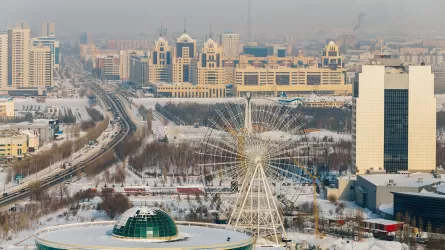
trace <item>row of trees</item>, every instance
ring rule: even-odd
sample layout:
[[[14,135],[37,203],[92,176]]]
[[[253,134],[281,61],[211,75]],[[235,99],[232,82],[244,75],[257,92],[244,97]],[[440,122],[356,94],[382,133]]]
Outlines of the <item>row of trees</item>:
[[[86,107],[86,110],[88,114],[93,122],[98,122],[103,120],[104,118],[103,114],[101,112],[94,108],[90,108]]]
[[[91,189],[80,191],[71,196],[69,191],[64,184],[60,184],[56,188],[49,190],[45,190],[38,186],[32,188],[31,202],[13,212],[0,212],[0,239],[8,240],[12,239],[12,236],[26,230],[33,230],[41,225],[40,218],[64,208],[69,208],[68,212],[63,212],[56,217],[63,218],[68,221],[70,216],[77,216],[78,210],[93,209],[102,210],[108,214],[112,220],[116,215],[122,213],[131,207],[128,198],[121,194],[116,194],[104,191],[99,194]],[[95,206],[83,203],[85,201],[89,201],[98,195],[102,201]],[[53,220],[53,218],[48,218],[47,222]]]
[[[71,108],[63,108],[63,113],[61,108],[59,111],[58,118],[60,122],[69,124],[70,123],[76,123],[76,117],[73,112]]]
[[[164,185],[167,180],[167,176],[174,174],[177,176],[198,175],[199,171],[196,165],[198,158],[197,149],[188,143],[172,144],[156,142],[151,142],[144,146],[138,154],[130,156],[128,164],[141,173],[144,173],[151,176],[164,175]],[[185,177],[182,181],[186,181]]]
[[[104,121],[98,123],[95,127],[88,130],[85,135],[74,140],[66,141],[60,144],[55,143],[50,149],[41,152],[33,156],[26,158],[23,160],[14,162],[12,166],[8,173],[9,175],[7,179],[9,181],[11,181],[13,175],[19,173],[26,175],[29,175],[40,171],[52,165],[53,164],[69,157],[75,152],[79,151],[82,148],[90,141],[96,140],[105,130],[108,126],[109,118],[105,117]]]

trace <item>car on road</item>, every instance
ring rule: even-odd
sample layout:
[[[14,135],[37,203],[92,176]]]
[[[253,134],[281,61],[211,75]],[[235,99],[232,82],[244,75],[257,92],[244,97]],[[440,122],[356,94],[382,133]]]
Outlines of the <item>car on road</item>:
[[[3,197],[7,197],[8,195],[8,193],[3,193]]]
[[[69,185],[70,183],[71,185],[71,181],[65,181],[65,184]]]
[[[21,193],[25,192],[26,190],[25,189],[21,189],[20,192]]]

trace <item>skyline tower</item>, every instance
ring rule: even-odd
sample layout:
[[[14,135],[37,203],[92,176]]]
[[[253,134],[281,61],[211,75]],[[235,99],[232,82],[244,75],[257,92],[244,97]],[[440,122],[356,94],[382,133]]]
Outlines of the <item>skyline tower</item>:
[[[430,172],[436,169],[436,99],[434,95],[434,77],[430,66],[405,66],[397,59],[373,59],[370,65],[363,65],[357,75],[353,88],[352,136],[353,140],[352,161],[353,170],[360,174],[364,174],[369,170],[384,170],[389,173],[396,173],[400,171],[412,171]]]

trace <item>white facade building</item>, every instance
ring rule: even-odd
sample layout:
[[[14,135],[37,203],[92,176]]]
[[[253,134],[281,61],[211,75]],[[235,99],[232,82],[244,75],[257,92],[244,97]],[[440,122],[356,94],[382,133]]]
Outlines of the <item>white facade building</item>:
[[[222,46],[222,50],[223,57],[228,58],[236,58],[239,56],[240,40],[240,36],[239,34],[231,33],[223,33],[225,34],[221,34],[220,43]]]
[[[358,174],[362,174],[369,170],[385,170],[392,173],[403,170],[428,172],[436,169],[436,100],[434,96],[434,76],[431,72],[431,66],[415,66],[405,67],[399,61],[379,59],[371,64],[362,66],[353,89],[353,115],[352,119],[353,133],[353,143],[352,164]]]

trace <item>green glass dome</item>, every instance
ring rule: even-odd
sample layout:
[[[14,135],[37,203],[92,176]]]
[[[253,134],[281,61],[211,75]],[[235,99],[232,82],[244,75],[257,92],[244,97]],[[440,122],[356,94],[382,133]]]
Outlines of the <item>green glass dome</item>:
[[[178,235],[177,226],[171,217],[165,212],[158,208],[142,207],[134,207],[128,210],[120,216],[115,225],[112,232],[113,236],[128,239],[143,239],[166,240],[170,240],[175,239]]]

